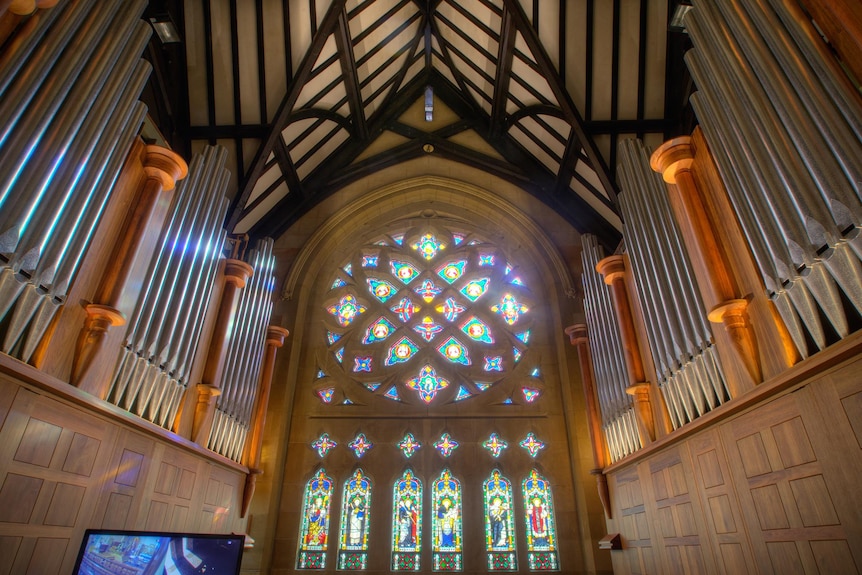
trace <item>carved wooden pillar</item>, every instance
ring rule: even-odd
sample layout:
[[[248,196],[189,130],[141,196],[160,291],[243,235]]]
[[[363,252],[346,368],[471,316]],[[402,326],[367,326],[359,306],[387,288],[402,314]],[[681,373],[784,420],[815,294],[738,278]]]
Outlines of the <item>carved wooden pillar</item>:
[[[86,305],[87,318],[78,339],[70,380],[73,385],[81,384],[84,376],[103,345],[107,331],[113,326],[124,325],[126,318],[120,308],[123,295],[128,286],[136,255],[145,236],[150,219],[161,193],[173,191],[177,181],[183,179],[188,173],[187,165],[180,156],[168,149],[150,144],[146,149],[143,166],[146,177],[126,220],[111,256],[112,267],[105,270],[93,303]],[[105,399],[109,389],[110,381],[87,382],[82,387],[95,396]]]
[[[723,324],[729,335],[737,356],[744,366],[753,384],[761,383],[763,379],[756,337],[748,316],[748,301],[739,297],[739,290],[732,276],[727,256],[716,236],[719,227],[710,218],[699,189],[691,171],[694,157],[690,136],[684,136],[667,141],[654,152],[651,158],[651,168],[661,174],[668,187],[678,224],[689,232],[686,236],[693,240],[689,246],[692,258],[703,262],[707,277],[699,277],[699,284],[711,296],[706,301],[718,303],[707,312],[709,321]],[[735,398],[750,390],[752,386],[728,381],[730,395]]]
[[[202,446],[206,446],[209,438],[215,405],[214,399],[222,392],[219,388],[228,346],[230,342],[231,330],[241,291],[255,270],[247,263],[241,260],[232,258],[225,261],[224,274],[225,285],[212,334],[204,365],[201,384],[197,385],[198,400],[196,406],[192,428],[192,440]]]
[[[603,277],[606,284],[610,286],[618,321],[626,365],[630,380],[626,392],[634,397],[635,412],[642,443],[645,446],[656,440],[656,428],[651,396],[651,385],[646,379],[645,372],[626,285],[626,268],[624,258],[618,254],[604,258],[598,262],[596,269]]]
[[[244,463],[249,470],[246,480],[241,509],[240,517],[245,517],[254,494],[257,478],[263,472],[260,468],[260,460],[263,441],[263,434],[277,350],[283,346],[285,340],[289,334],[288,330],[278,326],[268,326],[264,355],[261,369],[260,378],[251,428],[242,458]]]
[[[588,425],[595,468],[589,472],[596,477],[598,492],[606,517],[612,519],[612,510],[607,482],[603,469],[607,464],[606,450],[600,412],[593,378],[592,363],[589,346],[587,324],[576,324],[565,329],[565,333],[569,335],[570,343],[576,347],[578,354],[582,384],[587,410]]]

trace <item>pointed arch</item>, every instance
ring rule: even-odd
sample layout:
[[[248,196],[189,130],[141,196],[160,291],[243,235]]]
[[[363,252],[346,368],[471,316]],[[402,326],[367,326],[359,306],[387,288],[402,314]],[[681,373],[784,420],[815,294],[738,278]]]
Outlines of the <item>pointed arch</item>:
[[[448,468],[443,470],[439,477],[433,482],[431,499],[432,507],[432,562],[434,571],[462,571],[462,517],[461,482],[453,476]]]
[[[524,501],[524,518],[526,525],[528,563],[530,571],[554,571],[559,569],[556,545],[557,538],[555,517],[550,482],[539,474],[538,470],[534,468],[522,483],[522,490]]]
[[[422,544],[423,486],[421,480],[415,476],[412,469],[408,468],[393,486],[392,548],[392,558],[391,567],[393,571],[420,571],[420,555]]]
[[[512,488],[510,481],[502,475],[499,469],[494,469],[483,485],[487,566],[489,571],[512,571],[517,570],[517,562],[515,538],[515,530]]]

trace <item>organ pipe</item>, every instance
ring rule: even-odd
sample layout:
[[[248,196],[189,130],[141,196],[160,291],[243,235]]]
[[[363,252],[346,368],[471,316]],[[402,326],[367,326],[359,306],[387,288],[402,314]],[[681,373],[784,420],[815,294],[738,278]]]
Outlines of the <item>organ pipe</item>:
[[[589,341],[603,430],[612,463],[636,451],[642,447],[634,412],[632,397],[626,393],[629,379],[623,359],[623,351],[614,310],[609,292],[596,268],[600,260],[604,259],[604,252],[593,235],[585,234],[582,238],[583,279],[585,292],[584,305],[590,337]]]
[[[650,168],[646,152],[640,140],[626,140],[619,145],[620,166],[619,174],[622,191],[619,200],[624,223],[624,234],[647,330],[650,334],[651,352],[659,372],[660,387],[666,398],[674,429],[711,410],[730,399],[713,345],[713,340],[702,302],[692,281],[694,274],[681,242],[678,229],[672,216],[661,177]]]

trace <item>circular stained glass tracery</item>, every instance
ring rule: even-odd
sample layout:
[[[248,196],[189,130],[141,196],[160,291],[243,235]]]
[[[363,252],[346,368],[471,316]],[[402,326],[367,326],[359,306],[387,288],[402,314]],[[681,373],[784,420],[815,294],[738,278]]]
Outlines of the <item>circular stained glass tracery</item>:
[[[363,386],[363,392],[376,394],[391,400],[418,404],[445,403],[465,400],[480,394],[521,370],[532,324],[531,293],[501,249],[475,235],[436,227],[417,228],[377,238],[341,263],[323,305],[327,312],[323,337],[341,375]]]

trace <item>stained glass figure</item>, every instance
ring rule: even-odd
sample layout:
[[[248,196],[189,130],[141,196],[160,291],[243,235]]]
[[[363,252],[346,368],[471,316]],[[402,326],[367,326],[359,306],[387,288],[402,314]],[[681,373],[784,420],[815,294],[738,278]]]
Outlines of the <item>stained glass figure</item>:
[[[434,571],[462,571],[462,515],[461,486],[459,481],[452,476],[449,470],[445,469],[434,482],[432,488],[432,504],[433,508],[432,521],[432,562]]]
[[[371,480],[365,475],[361,469],[357,469],[344,485],[342,501],[338,563],[338,570],[363,570],[367,568],[368,540],[370,525],[370,520],[372,485]]]
[[[378,260],[379,256],[377,255],[366,255],[362,257],[361,266],[364,268],[376,268],[378,264]]]
[[[529,339],[531,334],[530,330],[524,330],[526,331],[515,334],[516,338],[520,340],[522,343],[527,344],[529,343]]]
[[[473,382],[480,391],[485,391],[493,385],[493,383],[491,382]]]
[[[324,403],[331,403],[335,389],[334,387],[328,387],[317,390],[317,394]]]
[[[413,475],[412,470],[408,469],[395,484],[393,490],[392,549],[392,557],[391,570],[396,571],[420,571],[420,557],[422,530],[422,504],[423,498],[421,481]]]
[[[489,254],[479,254],[479,258],[478,265],[483,267],[486,266],[493,266],[495,263],[495,257],[493,253]]]
[[[465,285],[460,291],[463,295],[473,302],[486,293],[491,278],[482,278],[480,279],[472,280]]]
[[[340,278],[336,278],[331,286],[331,289],[336,289],[340,287],[342,287],[347,284],[346,283],[343,279]]]
[[[540,390],[532,388],[524,387],[522,390],[524,398],[527,403],[532,403],[538,398],[540,394]]]
[[[450,322],[454,322],[462,312],[466,311],[466,307],[462,306],[451,297],[445,300],[443,304],[436,307],[436,311],[443,314],[446,320]]]
[[[368,389],[373,392],[377,390],[381,385],[381,383],[379,382],[364,382],[363,385]]]
[[[415,288],[415,292],[423,298],[423,300],[430,303],[435,297],[441,293],[442,289],[437,287],[431,279],[425,279],[419,287]]]
[[[400,401],[400,398],[396,387],[392,386],[388,391],[384,393],[384,396],[388,398],[396,401]]]
[[[453,233],[452,235],[454,244],[457,246],[459,245],[464,241],[465,235],[460,233]]]
[[[445,264],[437,270],[437,274],[448,283],[452,284],[462,276],[464,272],[466,264],[466,260],[451,261]]]
[[[522,351],[516,347],[513,346],[512,351],[513,349],[513,359],[515,363],[519,362],[522,356]]]
[[[503,367],[502,363],[503,359],[502,356],[485,356],[484,359],[485,363],[483,369],[487,372],[496,371],[500,372],[503,371]]]
[[[421,445],[415,438],[412,433],[407,433],[402,440],[398,445],[399,449],[401,450],[405,457],[409,459],[421,446]]]
[[[353,451],[357,458],[361,458],[367,450],[374,446],[366,437],[364,433],[360,433],[347,445]]]
[[[384,365],[389,366],[407,361],[417,353],[419,349],[411,340],[406,337],[402,337],[399,341],[394,344],[389,348],[387,357],[384,361]]]
[[[381,316],[370,325],[367,329],[364,337],[362,341],[363,344],[369,344],[385,340],[396,328],[389,320],[382,316]]]
[[[485,323],[475,316],[471,316],[465,323],[461,325],[461,330],[474,340],[483,343],[494,343],[494,339],[490,332],[489,328]]]
[[[525,508],[525,516],[527,539],[528,563],[530,571],[554,571],[559,569],[556,547],[555,518],[550,483],[534,468],[522,484]]]
[[[344,351],[344,347],[342,347],[334,353],[335,358],[340,365],[343,361]]]
[[[489,451],[494,458],[498,458],[507,447],[508,449],[508,443],[501,438],[496,432],[495,432],[490,435],[489,439],[483,442],[482,446]]]
[[[437,255],[438,251],[444,249],[445,245],[439,242],[434,235],[429,233],[422,236],[416,243],[412,244],[412,248],[419,251],[426,260],[431,260]]]
[[[443,327],[436,323],[430,316],[426,316],[420,324],[413,326],[414,331],[420,334],[426,341],[430,341],[439,333],[443,331]]]
[[[471,365],[467,349],[457,340],[453,337],[449,337],[446,341],[437,348],[438,352],[451,362],[463,365]]]
[[[336,342],[342,337],[341,334],[339,334],[329,331],[327,331],[327,340],[330,346]]]
[[[392,284],[387,281],[373,278],[367,278],[367,283],[369,287],[369,291],[381,302],[384,303],[394,295],[398,291]]]
[[[510,571],[517,570],[512,494],[511,483],[502,475],[498,469],[494,469],[489,479],[485,481],[483,485],[487,563],[488,571]]]
[[[458,390],[454,399],[454,401],[460,401],[468,398],[473,395],[465,386],[461,385]]]
[[[372,356],[358,356],[354,358],[355,364],[353,370],[355,372],[372,372]]]
[[[415,390],[419,393],[421,399],[426,403],[430,403],[439,391],[449,386],[449,381],[437,376],[436,371],[431,365],[426,364],[420,371],[419,376],[408,381],[407,386]]]
[[[320,437],[311,444],[321,458],[325,457],[329,451],[337,446],[337,443],[329,437],[327,433],[323,433]]]
[[[327,311],[335,316],[338,322],[342,327],[350,325],[360,314],[365,312],[367,308],[359,303],[353,295],[348,294],[342,297],[338,303],[327,307]]]
[[[518,302],[511,294],[505,294],[502,298],[499,304],[491,307],[492,311],[501,315],[508,325],[512,325],[516,323],[522,313],[526,313],[528,310],[527,306]]]
[[[392,275],[402,281],[405,285],[408,284],[420,274],[420,271],[410,263],[396,260],[390,260],[390,267]]]
[[[303,505],[303,512],[299,534],[299,548],[297,564],[297,569],[324,569],[328,540],[330,521],[330,506],[334,485],[332,479],[327,476],[321,468],[308,482],[305,489]]]
[[[539,452],[541,450],[545,448],[545,443],[537,439],[534,433],[530,432],[519,444],[520,446],[528,451],[531,457],[535,458]]]
[[[409,321],[412,316],[420,310],[420,308],[414,305],[410,299],[405,297],[400,300],[398,304],[389,309],[398,315],[399,319],[403,322]]]
[[[444,433],[438,441],[434,443],[434,447],[440,452],[443,457],[448,458],[454,450],[458,448],[460,444],[451,437],[449,433]]]

